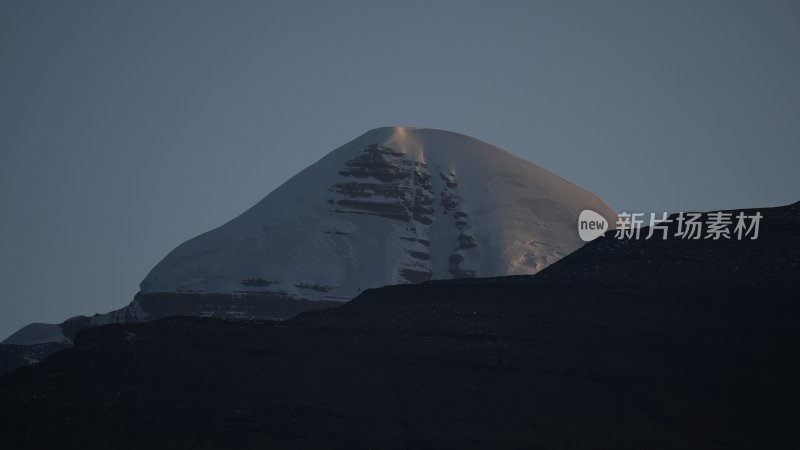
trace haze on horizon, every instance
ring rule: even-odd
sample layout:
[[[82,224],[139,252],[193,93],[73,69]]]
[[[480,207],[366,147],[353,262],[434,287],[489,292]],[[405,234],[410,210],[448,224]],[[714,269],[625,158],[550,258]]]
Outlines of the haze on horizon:
[[[0,340],[30,322],[58,323],[74,315],[109,311],[129,303],[147,272],[178,244],[234,218],[303,168],[371,128],[394,125],[429,127],[460,132],[499,146],[592,191],[617,210],[672,211],[775,206],[800,201],[800,83],[800,3],[791,1],[731,2],[525,2],[265,2],[10,1],[0,2],[0,203]]]

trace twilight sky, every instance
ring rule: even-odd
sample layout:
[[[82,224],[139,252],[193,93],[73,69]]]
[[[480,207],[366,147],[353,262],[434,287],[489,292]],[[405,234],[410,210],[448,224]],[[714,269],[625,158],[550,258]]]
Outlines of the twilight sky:
[[[736,1],[490,1],[361,2],[339,1],[47,1],[3,0],[0,11],[0,340],[30,322],[59,322],[74,315],[108,311],[128,304],[146,273],[175,246],[240,214],[294,174],[370,128],[391,125],[434,127],[469,134],[524,157],[592,191],[617,210],[680,211],[780,205],[800,200],[800,2]]]

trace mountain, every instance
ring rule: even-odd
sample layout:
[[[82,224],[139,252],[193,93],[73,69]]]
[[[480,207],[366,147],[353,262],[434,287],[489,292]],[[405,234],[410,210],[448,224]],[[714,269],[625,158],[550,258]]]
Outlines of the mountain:
[[[303,311],[335,306],[368,288],[432,280],[536,273],[584,244],[575,229],[579,213],[586,208],[598,212],[614,224],[615,212],[594,195],[544,169],[485,142],[461,134],[432,129],[391,127],[375,129],[336,149],[277,188],[252,208],[220,227],[179,245],[148,273],[131,305],[110,313],[75,317],[59,325],[32,324],[2,342],[16,347],[0,347],[0,359],[10,363],[0,369],[8,370],[34,360],[53,344],[70,345],[77,330],[110,323],[133,323],[176,315],[246,319],[285,319]],[[24,349],[28,354],[20,356],[21,344],[42,347]]]
[[[464,135],[439,130],[395,127],[373,130],[337,149],[281,186],[252,208],[221,227],[185,242],[170,253],[149,273],[140,286],[142,294],[187,292],[200,293],[274,293],[315,300],[349,300],[366,288],[441,279],[535,273],[583,245],[575,229],[579,212],[590,208],[610,218],[617,216],[598,197],[539,167],[491,145]]]
[[[800,203],[784,207],[758,209],[763,216],[759,239],[684,239],[616,240],[609,232],[535,275],[436,281],[368,290],[341,307],[307,312],[287,321],[253,322],[181,317],[138,324],[116,324],[79,331],[73,348],[54,354],[40,364],[0,376],[0,448],[104,447],[127,448],[335,448],[768,449],[800,448],[797,406],[800,401],[800,277]]]

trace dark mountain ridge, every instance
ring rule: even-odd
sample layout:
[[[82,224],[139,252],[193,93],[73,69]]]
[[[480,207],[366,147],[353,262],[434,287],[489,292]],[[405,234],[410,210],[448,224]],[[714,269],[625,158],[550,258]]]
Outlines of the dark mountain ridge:
[[[764,209],[758,240],[616,240],[608,233],[534,276],[446,281],[374,289],[337,308],[307,312],[283,322],[251,322],[179,317],[139,324],[110,325],[79,331],[73,348],[55,354],[36,366],[21,369],[0,378],[0,445],[4,448],[144,448],[548,448],[779,449],[800,447],[797,406],[800,402],[800,278],[800,203],[785,207]]]

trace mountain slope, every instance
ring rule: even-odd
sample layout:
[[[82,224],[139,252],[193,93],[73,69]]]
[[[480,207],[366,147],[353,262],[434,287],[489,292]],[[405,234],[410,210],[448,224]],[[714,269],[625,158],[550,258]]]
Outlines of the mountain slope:
[[[365,288],[438,279],[535,273],[582,245],[574,226],[582,209],[593,209],[611,219],[615,213],[592,194],[531,163],[474,138],[440,130],[392,127],[373,130],[337,149],[285,183],[252,208],[221,227],[186,242],[167,255],[141,283],[141,293],[168,292],[232,293],[243,292],[276,292],[308,299],[349,300]]]
[[[619,242],[608,237],[595,240],[535,276],[440,281],[370,290],[341,307],[304,313],[289,321],[256,323],[180,317],[142,324],[104,326],[79,332],[74,348],[55,354],[41,364],[0,377],[0,446],[11,448],[50,448],[58,446],[137,448],[328,448],[779,449],[800,447],[796,406],[800,400],[800,302],[800,282],[794,269],[800,264],[800,203],[788,207],[763,209],[761,238],[751,241],[668,240]]]

